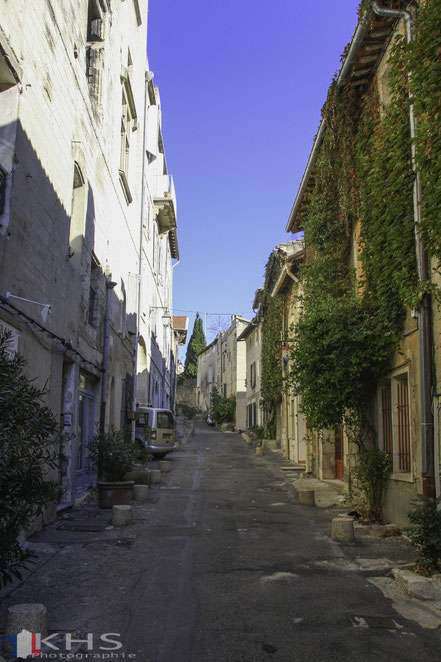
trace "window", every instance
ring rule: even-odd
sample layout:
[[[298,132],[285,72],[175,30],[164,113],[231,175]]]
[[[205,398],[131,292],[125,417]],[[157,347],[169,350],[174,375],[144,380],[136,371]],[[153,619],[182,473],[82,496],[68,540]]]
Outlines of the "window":
[[[69,244],[67,257],[76,269],[80,270],[81,266],[81,256],[85,230],[85,223],[87,203],[87,189],[84,176],[79,164],[75,160],[74,165],[72,192],[72,200],[69,235]]]
[[[94,109],[98,110],[101,102],[102,88],[102,80],[104,68],[104,50],[103,45],[105,34],[105,23],[104,14],[107,10],[107,4],[102,0],[89,0],[88,8],[87,29],[86,64],[86,76],[88,80],[90,97],[95,104]]]
[[[250,404],[247,407],[247,427],[251,428],[255,426],[257,423],[257,407],[255,402]]]
[[[87,42],[102,41],[104,40],[104,33],[105,25],[103,13],[107,10],[105,4],[96,0],[89,0],[88,9],[87,32]]]
[[[393,450],[392,423],[392,411],[391,388],[390,381],[381,388],[381,406],[382,404],[381,412],[382,430],[383,450],[391,455]]]
[[[128,177],[130,144],[130,130],[132,117],[128,103],[127,97],[123,89],[122,96],[122,104],[121,127],[121,139],[120,162],[120,168]]]
[[[256,384],[256,362],[253,362],[250,366],[250,384],[251,388],[255,388]]]
[[[396,381],[397,397],[397,425],[398,447],[398,470],[401,472],[410,472],[410,436],[409,413],[408,386],[407,377]]]
[[[130,192],[128,180],[129,174],[129,166],[130,144],[131,132],[137,130],[137,115],[130,78],[132,67],[132,61],[130,51],[128,51],[127,62],[127,66],[122,65],[120,77],[122,85],[121,129],[120,162],[119,174],[121,183],[126,200],[129,205],[132,201],[132,196]]]
[[[142,18],[141,14],[138,0],[133,0],[137,23],[139,27],[140,26],[142,22]]]
[[[92,257],[90,283],[89,295],[88,318],[88,324],[93,327],[97,327],[98,296],[98,282],[100,269],[98,260],[93,256]]]
[[[149,424],[149,414],[147,413],[137,413],[137,426],[148,426]]]
[[[409,405],[409,399],[408,376],[406,372],[392,377],[382,384],[379,390],[379,434],[383,450],[391,455],[394,473],[407,474],[411,472],[410,414]]]
[[[163,411],[161,412],[157,412],[157,428],[162,429],[169,429],[174,427],[173,415],[169,412]]]

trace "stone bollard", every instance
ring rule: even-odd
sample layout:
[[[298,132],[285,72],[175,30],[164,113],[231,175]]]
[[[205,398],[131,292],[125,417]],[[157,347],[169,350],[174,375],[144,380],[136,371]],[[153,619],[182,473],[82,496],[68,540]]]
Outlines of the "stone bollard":
[[[161,471],[159,470],[151,470],[150,473],[151,480],[151,484],[156,484],[161,482]]]
[[[132,507],[129,505],[114,505],[112,508],[112,525],[117,526],[123,526],[128,525],[132,523]]]
[[[255,452],[256,456],[263,456],[264,454],[264,450],[263,448],[259,446],[260,447],[256,447]]]
[[[136,485],[135,483],[133,490],[133,497],[134,501],[138,501],[143,502],[148,501],[149,489],[148,485],[143,485],[145,484]]]
[[[19,604],[8,608],[5,632],[5,636],[17,635],[25,629],[29,634],[31,638],[31,633],[40,634],[42,639],[47,636],[47,608],[42,604]],[[12,654],[12,645],[4,639],[3,645],[5,653]]]
[[[352,518],[332,518],[331,532],[331,536],[332,540],[342,543],[353,543],[355,539],[354,538],[354,523]]]
[[[170,461],[163,460],[165,461],[159,461],[159,465],[161,473],[166,473],[170,472],[171,468],[170,465]]]
[[[298,492],[298,502],[302,505],[315,506],[315,494],[314,490],[302,490]]]

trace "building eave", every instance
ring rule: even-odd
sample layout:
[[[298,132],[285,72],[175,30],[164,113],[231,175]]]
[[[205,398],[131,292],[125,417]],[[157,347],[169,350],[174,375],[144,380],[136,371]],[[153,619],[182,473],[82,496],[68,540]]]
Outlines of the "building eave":
[[[360,99],[371,82],[380,60],[389,42],[391,33],[396,23],[395,19],[381,18],[368,11],[358,25],[355,32],[345,59],[336,82],[338,89],[347,84],[355,89]],[[307,206],[306,196],[314,187],[314,167],[326,130],[326,121],[323,117],[321,122],[310,153],[306,167],[285,228],[286,232],[296,232],[301,229],[302,217],[302,207]]]

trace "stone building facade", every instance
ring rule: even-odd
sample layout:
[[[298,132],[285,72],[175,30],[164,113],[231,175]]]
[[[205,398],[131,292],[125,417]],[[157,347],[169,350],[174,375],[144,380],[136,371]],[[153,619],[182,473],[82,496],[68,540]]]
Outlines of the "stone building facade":
[[[249,323],[246,319],[238,315],[232,315],[230,327],[216,336],[215,340],[198,355],[198,366],[196,400],[197,407],[205,412],[210,408],[210,396],[212,390],[215,386],[221,396],[227,398],[233,395],[236,399],[236,416],[235,420],[236,428],[243,430],[246,426],[246,348],[244,343],[238,342],[238,338]]]
[[[167,170],[161,133],[160,95],[153,82],[146,55],[148,0],[129,0],[123,3],[109,0],[15,1],[0,0],[0,261],[0,324],[12,333],[14,347],[26,357],[28,375],[47,387],[47,402],[69,434],[59,478],[65,504],[73,504],[93,481],[86,443],[98,428],[105,429],[112,424],[130,433],[129,414],[138,401],[173,407],[176,363],[171,320],[173,258],[178,258],[175,188]]]
[[[391,465],[384,507],[384,517],[402,527],[408,523],[407,514],[416,495],[434,496],[440,494],[440,426],[439,367],[441,362],[439,349],[440,315],[439,307],[427,292],[421,296],[418,308],[405,310],[401,336],[395,346],[389,370],[376,384],[376,392],[370,404],[369,417],[370,432],[377,446],[389,456]],[[387,1],[378,4],[360,20],[351,43],[346,52],[341,71],[335,82],[336,89],[350,91],[354,105],[368,97],[378,99],[378,116],[381,118],[392,101],[391,76],[392,67],[390,57],[396,37],[401,37],[404,43],[418,33],[418,6],[405,1],[392,3]],[[319,478],[340,480],[349,487],[354,466],[358,463],[359,447],[350,441],[348,431],[342,426],[334,431],[322,430],[310,435],[308,441],[308,468]],[[327,129],[326,122],[322,119],[286,228],[287,232],[296,232],[302,228],[302,217],[309,202],[309,197],[320,175],[314,169]],[[413,196],[413,222],[416,228],[415,237],[416,269],[427,291],[431,282],[439,284],[437,260],[429,258],[426,278],[422,278],[422,264],[426,258],[418,230],[418,211],[424,208],[424,191],[420,191],[415,168],[412,182],[408,190],[403,187],[403,201]],[[351,250],[348,261],[357,279],[361,292],[363,287],[363,265],[360,260],[362,219],[354,218],[350,228]],[[406,132],[410,123],[415,128],[414,120],[407,106],[402,107],[406,117]],[[392,250],[399,251],[404,248],[397,242]],[[384,250],[386,257],[391,249],[385,242]],[[427,61],[428,73],[432,64],[428,57]],[[411,162],[411,147],[406,158]],[[368,438],[366,444],[373,444]]]
[[[238,338],[238,344],[242,343],[245,345],[246,365],[246,400],[245,404],[246,408],[246,427],[250,428],[263,425],[263,413],[260,403],[261,373],[262,369],[261,364],[261,352],[262,326],[257,316],[246,326]]]

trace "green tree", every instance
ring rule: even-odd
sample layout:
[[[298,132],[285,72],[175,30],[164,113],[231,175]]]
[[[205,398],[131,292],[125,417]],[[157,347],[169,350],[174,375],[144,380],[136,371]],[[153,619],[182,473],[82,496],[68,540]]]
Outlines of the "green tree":
[[[61,446],[64,437],[52,411],[43,404],[44,391],[34,386],[24,373],[26,362],[18,352],[11,356],[9,350],[10,335],[0,331],[0,542],[0,588],[11,581],[13,577],[21,578],[20,570],[37,555],[31,550],[23,550],[18,541],[19,535],[28,528],[35,518],[40,515],[48,504],[58,500],[59,490],[57,481],[48,479],[48,470],[57,469]]]
[[[197,356],[206,346],[206,340],[203,328],[202,320],[199,315],[199,313],[197,313],[191,337],[187,349],[184,371],[184,377],[187,379],[196,377],[197,373],[197,367],[198,363]]]

